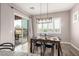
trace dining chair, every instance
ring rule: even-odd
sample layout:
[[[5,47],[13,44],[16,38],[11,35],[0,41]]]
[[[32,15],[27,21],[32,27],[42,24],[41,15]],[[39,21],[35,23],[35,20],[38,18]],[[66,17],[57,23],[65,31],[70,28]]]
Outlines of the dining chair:
[[[0,44],[0,50],[5,49],[11,49],[9,50],[14,51],[14,45],[11,43],[8,42]]]
[[[46,49],[46,48],[50,48],[51,50],[51,54],[50,52],[51,56],[54,56],[54,43],[51,43],[50,40],[46,40],[44,41],[43,50],[43,55],[45,55]]]
[[[40,54],[41,56],[42,54],[42,42],[37,40],[38,39],[34,39],[33,42],[33,52],[34,54],[36,50],[37,53],[38,49],[39,47],[41,51]]]
[[[48,34],[44,34],[44,39],[45,39],[42,44],[43,46],[43,51],[42,55],[46,55],[45,54],[47,48],[51,48],[51,55],[54,55],[54,44],[49,42],[48,44],[49,39],[48,41],[47,38],[48,40],[47,35]]]

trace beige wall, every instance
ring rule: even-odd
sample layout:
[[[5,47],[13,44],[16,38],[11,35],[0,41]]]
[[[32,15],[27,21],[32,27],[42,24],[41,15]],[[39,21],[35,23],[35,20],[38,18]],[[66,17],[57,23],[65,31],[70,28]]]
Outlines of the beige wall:
[[[1,3],[0,5],[0,23],[1,21]],[[1,22],[0,24],[0,40],[1,38]]]
[[[70,25],[69,27],[70,23],[69,24],[70,20],[70,11],[65,11],[61,12],[53,13],[49,14],[49,16],[57,17],[61,17],[61,34],[52,34],[52,36],[57,36],[61,37],[62,41],[65,42],[69,42],[70,40]],[[34,23],[35,27],[34,26],[36,32],[36,23]],[[36,16],[34,17],[37,18],[40,16],[38,15]],[[42,15],[42,17],[46,17],[46,15]],[[36,21],[34,20],[33,20],[34,22]],[[37,36],[37,34],[34,35]]]
[[[73,23],[73,13],[77,11],[78,10],[79,12],[79,4],[77,4],[72,8],[71,13],[71,43],[75,45],[75,46],[79,48],[79,18],[77,22]],[[78,14],[79,14],[79,13],[78,12]]]
[[[0,26],[1,30],[0,32],[1,36],[0,34],[1,37],[0,40],[0,44],[3,43],[9,42],[14,44],[15,43],[14,40],[14,17],[13,12],[9,5],[5,3],[4,5],[2,2],[0,10],[1,11],[0,16],[1,14],[0,22],[1,26],[0,24],[1,28]]]

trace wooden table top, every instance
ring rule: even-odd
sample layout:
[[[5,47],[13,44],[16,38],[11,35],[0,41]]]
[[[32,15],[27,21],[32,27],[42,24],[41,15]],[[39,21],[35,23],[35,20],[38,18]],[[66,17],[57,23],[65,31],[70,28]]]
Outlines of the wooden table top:
[[[50,37],[46,39],[43,37],[39,37],[35,38],[31,38],[34,39],[46,41],[60,41],[58,37]]]

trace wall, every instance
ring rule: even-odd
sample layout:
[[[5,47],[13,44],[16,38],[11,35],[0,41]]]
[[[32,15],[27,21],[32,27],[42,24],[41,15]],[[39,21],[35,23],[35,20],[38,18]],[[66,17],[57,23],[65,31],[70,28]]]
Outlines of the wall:
[[[0,5],[0,23],[1,21],[1,3]],[[0,40],[1,38],[1,22],[0,24]]]
[[[1,10],[0,8],[1,12],[1,17],[0,22],[1,20],[0,24],[1,22],[1,28],[0,26],[1,29],[0,35],[1,34],[0,44],[3,43],[9,42],[14,44],[15,43],[14,40],[14,16],[13,11],[9,5],[5,3],[4,5],[2,2],[1,6]]]
[[[79,47],[79,18],[77,22],[73,23],[73,13],[74,13],[78,10],[79,12],[79,4],[76,4],[71,10],[71,43],[77,47],[78,49]]]
[[[52,36],[59,36],[61,38],[62,42],[69,42],[70,40],[70,25],[69,27],[70,23],[69,25],[70,19],[70,11],[65,11],[61,12],[53,13],[49,14],[49,16],[57,17],[61,17],[61,34],[52,34]],[[39,16],[40,15],[36,15],[35,18],[38,18]],[[42,17],[46,17],[46,15],[42,15]],[[37,28],[35,27],[34,27],[35,29]],[[34,20],[34,22],[35,22],[35,21]],[[35,26],[36,26],[36,25],[35,24]],[[37,34],[36,33],[36,35],[37,35]]]

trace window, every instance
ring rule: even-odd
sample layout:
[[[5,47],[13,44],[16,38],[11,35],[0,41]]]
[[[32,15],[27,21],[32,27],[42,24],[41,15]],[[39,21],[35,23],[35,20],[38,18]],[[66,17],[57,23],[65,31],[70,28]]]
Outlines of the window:
[[[54,28],[55,32],[61,32],[61,23],[59,18],[56,18],[54,21]]]
[[[14,27],[19,28],[21,28],[21,20],[15,20],[14,23]]]
[[[61,33],[61,18],[52,18],[50,19],[37,19],[37,33]]]

